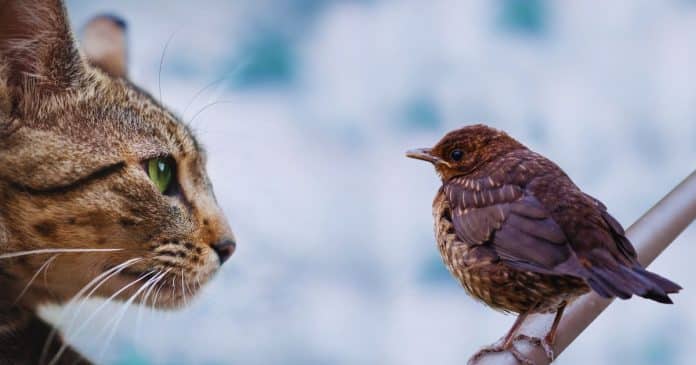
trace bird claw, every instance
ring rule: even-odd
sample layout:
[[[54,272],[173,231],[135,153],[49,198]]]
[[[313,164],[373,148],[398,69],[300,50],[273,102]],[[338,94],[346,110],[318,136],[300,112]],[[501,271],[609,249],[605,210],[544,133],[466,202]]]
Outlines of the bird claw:
[[[515,358],[517,362],[523,365],[536,365],[533,361],[527,358],[515,348],[511,345],[506,347],[499,342],[493,345],[488,346],[481,349],[476,353],[468,360],[467,365],[475,365],[483,357],[489,354],[496,353],[506,352],[510,354]]]
[[[513,342],[520,341],[525,341],[530,343],[533,345],[542,347],[544,351],[546,356],[549,360],[549,362],[553,362],[555,358],[555,353],[552,346],[546,338],[541,339],[541,338],[530,336],[523,334],[518,334],[513,340]]]

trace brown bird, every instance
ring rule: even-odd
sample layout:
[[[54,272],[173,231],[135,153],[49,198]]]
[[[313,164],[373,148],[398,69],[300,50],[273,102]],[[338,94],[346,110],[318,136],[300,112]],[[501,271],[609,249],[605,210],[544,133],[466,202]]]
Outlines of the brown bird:
[[[473,356],[470,363],[487,353],[510,351],[520,363],[533,364],[513,348],[516,340],[529,340],[543,346],[550,361],[554,356],[552,348],[557,327],[566,304],[591,289],[602,297],[628,299],[634,294],[663,303],[672,303],[667,294],[677,292],[682,288],[671,281],[644,269],[637,260],[635,250],[625,235],[623,228],[600,201],[582,192],[556,164],[526,147],[505,133],[483,125],[473,125],[448,133],[434,147],[408,151],[406,156],[433,163],[443,183],[433,202],[436,240],[444,263],[470,295],[497,310],[518,313],[518,318],[501,342],[483,349]],[[547,335],[540,339],[515,334],[528,314],[556,312],[555,319]]]

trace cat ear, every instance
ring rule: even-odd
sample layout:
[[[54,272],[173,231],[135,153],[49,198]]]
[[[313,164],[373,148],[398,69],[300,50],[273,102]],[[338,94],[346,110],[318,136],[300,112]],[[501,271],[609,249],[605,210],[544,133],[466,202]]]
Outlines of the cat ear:
[[[101,69],[107,73],[115,77],[127,77],[127,59],[126,22],[119,18],[111,15],[102,15],[94,18],[84,27],[82,38],[81,47],[89,63]]]
[[[0,95],[4,86],[16,98],[29,91],[43,95],[77,87],[85,78],[85,67],[74,40],[62,1],[58,0],[0,0],[0,72]]]

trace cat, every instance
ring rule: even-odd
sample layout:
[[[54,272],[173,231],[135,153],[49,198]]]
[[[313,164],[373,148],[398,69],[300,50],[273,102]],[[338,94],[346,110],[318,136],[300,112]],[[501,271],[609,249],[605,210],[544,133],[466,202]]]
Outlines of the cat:
[[[0,364],[90,363],[61,340],[55,329],[36,314],[39,306],[49,303],[59,304],[87,297],[100,297],[135,302],[161,309],[182,307],[233,253],[237,242],[216,200],[205,168],[206,154],[185,124],[149,94],[128,81],[122,23],[115,18],[101,17],[89,24],[82,50],[74,39],[63,2],[59,0],[0,0]]]

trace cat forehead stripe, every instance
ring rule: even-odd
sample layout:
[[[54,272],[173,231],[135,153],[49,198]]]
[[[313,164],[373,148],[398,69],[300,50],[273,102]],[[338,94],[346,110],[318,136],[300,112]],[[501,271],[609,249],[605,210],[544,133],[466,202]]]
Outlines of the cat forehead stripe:
[[[168,134],[173,139],[176,146],[180,149],[188,147],[198,152],[202,151],[201,147],[194,135],[188,126],[175,115],[167,109],[148,92],[126,80],[125,80],[131,90],[130,91],[135,93],[140,98],[144,97],[155,110],[165,115],[165,127]]]

